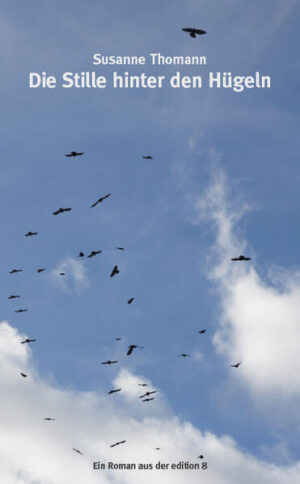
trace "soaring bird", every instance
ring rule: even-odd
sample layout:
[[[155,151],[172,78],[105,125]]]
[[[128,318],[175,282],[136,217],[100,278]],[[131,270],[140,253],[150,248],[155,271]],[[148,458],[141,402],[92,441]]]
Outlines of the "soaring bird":
[[[37,235],[38,235],[38,232],[32,232],[30,231],[26,233],[25,236],[26,237]]]
[[[54,418],[47,417],[42,420],[49,421],[53,421],[56,419]]]
[[[62,272],[58,275],[65,276],[67,274],[64,272]]]
[[[61,213],[68,212],[72,210],[72,208],[60,208],[52,213],[54,214],[52,215],[57,215]]]
[[[133,296],[132,298],[130,298],[127,302],[129,305],[133,302],[134,298]]]
[[[112,394],[118,392],[122,391],[121,390],[121,388],[118,389],[112,390],[111,389],[108,393],[108,394]]]
[[[137,345],[131,345],[128,347],[127,356],[128,356],[132,353],[135,348],[142,348],[140,349],[145,348]]]
[[[149,160],[154,158],[150,155],[145,155],[147,156],[142,156],[143,159],[146,159]]]
[[[238,368],[241,364],[243,362],[240,362],[236,364],[232,364],[229,366],[236,368]]]
[[[187,358],[185,357],[190,357],[190,355],[188,354],[183,353],[178,355],[180,357]]]
[[[10,295],[8,298],[9,300],[17,298],[20,298],[22,296],[18,295]]]
[[[182,31],[189,33],[189,34],[192,38],[196,38],[196,34],[201,35],[206,34],[206,31],[201,29],[189,28],[183,28]]]
[[[147,398],[143,400],[140,401],[144,402],[148,402],[154,400],[154,398]]]
[[[10,274],[19,273],[17,272],[22,272],[22,269],[13,269],[8,273]]]
[[[122,250],[121,251],[125,250],[125,248],[117,246],[118,247],[114,247],[118,250]]]
[[[16,313],[21,313],[26,312],[29,310],[27,309],[20,309],[13,311]]]
[[[115,340],[120,341],[123,339],[119,337],[116,337]]]
[[[79,450],[74,448],[71,450],[73,450],[79,454],[82,455],[84,454]]]
[[[104,202],[102,201],[111,196],[111,194],[110,193],[104,196],[99,198],[96,202],[91,205],[91,209],[92,208],[99,204],[100,203]]]
[[[38,270],[37,268],[37,273],[40,273],[46,270],[46,268],[39,268]]]
[[[144,383],[138,383],[139,386],[143,386],[144,387],[149,385],[145,383]]]
[[[230,259],[233,261],[248,261],[252,259],[250,257],[246,257],[243,255],[241,255],[238,257]]]
[[[21,372],[20,375],[24,378],[28,377],[27,376],[25,373]]]
[[[72,151],[68,154],[65,154],[66,157],[73,157],[80,156],[84,154],[84,152],[80,152]]]
[[[122,440],[124,441],[120,441],[115,443],[111,445],[110,446],[110,447],[114,447],[118,445],[122,444],[126,442],[126,440]]]
[[[37,340],[35,339],[31,339],[27,338],[20,343],[22,344],[34,342]]]
[[[117,265],[115,265],[110,275],[110,277],[112,277],[119,273],[119,270]]]
[[[143,395],[138,398],[143,398],[147,396],[150,396],[152,394],[157,393],[157,391],[151,391],[149,392],[150,391],[147,392]]]
[[[96,256],[96,255],[101,253],[102,251],[103,250],[94,251],[94,250],[86,257],[90,258]]]
[[[79,252],[78,257],[84,257],[84,253],[83,252]]]
[[[106,365],[110,365],[116,363],[118,363],[118,361],[114,361],[108,360],[106,361],[101,363],[101,364]]]
[[[206,329],[204,329],[197,332],[200,334],[204,334],[206,331]]]

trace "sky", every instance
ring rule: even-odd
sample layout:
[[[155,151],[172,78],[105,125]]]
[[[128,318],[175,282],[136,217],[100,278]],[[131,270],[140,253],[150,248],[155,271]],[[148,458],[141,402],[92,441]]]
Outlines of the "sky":
[[[3,0],[0,11],[1,101],[1,272],[0,360],[1,406],[0,481],[6,484],[56,484],[156,482],[224,484],[262,482],[280,484],[299,482],[300,460],[300,392],[298,343],[300,335],[299,206],[299,98],[298,85],[299,5],[295,0],[214,1],[160,2],[43,1]],[[45,72],[58,77],[64,72],[94,71],[109,78],[113,71],[171,76],[178,70],[187,75],[206,75],[210,70],[250,76],[257,71],[272,78],[271,88],[236,93],[227,89],[152,89],[28,89],[29,72]],[[92,54],[148,56],[152,51],[171,56],[207,56],[207,66],[92,66]],[[209,467],[205,470],[93,471],[93,462],[177,463],[182,460],[201,464],[200,453]],[[180,30],[184,27],[204,28],[208,34],[193,39]],[[153,401],[141,403],[144,388],[157,392]],[[246,263],[233,263],[230,259],[243,253],[253,259]],[[78,258],[80,250],[87,254],[94,250],[103,250],[96,258]],[[69,159],[63,155],[75,149],[85,155]],[[58,207],[73,207],[71,212],[53,216]],[[97,198],[110,193],[110,197],[91,209]],[[128,345],[144,346],[127,356]],[[25,338],[37,339],[31,345],[19,344]],[[126,439],[126,443],[110,449],[112,443]],[[37,237],[23,237],[29,231],[38,231]],[[121,273],[109,278],[115,264]],[[114,365],[100,365],[108,359],[119,361]],[[8,274],[14,268],[23,268],[20,274]],[[108,395],[109,389],[123,388],[116,394]],[[20,294],[20,299],[8,300],[10,294]],[[143,160],[142,155],[153,155],[153,160]],[[28,308],[28,312],[15,313],[19,308]],[[240,361],[239,369],[229,366]],[[192,356],[179,358],[182,352]]]

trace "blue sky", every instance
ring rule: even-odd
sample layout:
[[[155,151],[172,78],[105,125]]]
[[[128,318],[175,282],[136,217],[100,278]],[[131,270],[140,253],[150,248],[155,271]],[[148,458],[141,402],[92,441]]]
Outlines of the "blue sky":
[[[258,383],[257,368],[231,370],[229,364],[252,355],[234,320],[242,310],[228,316],[227,290],[234,296],[241,281],[255,278],[246,268],[220,270],[220,261],[248,250],[254,259],[257,290],[275,289],[270,315],[276,314],[281,285],[289,296],[298,285],[299,211],[299,96],[298,89],[299,63],[297,57],[299,10],[295,1],[213,2],[155,2],[35,1],[3,2],[1,10],[2,105],[1,222],[2,271],[1,318],[22,333],[39,340],[31,348],[35,368],[41,379],[68,391],[106,394],[122,368],[152,381],[175,416],[217,436],[229,435],[244,452],[280,465],[293,465],[299,458],[299,417],[296,410],[300,392],[296,385],[292,396],[274,377],[274,385],[266,395]],[[45,71],[58,76],[67,71],[92,71],[109,76],[115,68],[92,66],[92,55],[97,52],[107,55],[146,55],[152,51],[168,55],[207,55],[207,67],[186,66],[179,69],[188,75],[226,70],[238,75],[259,72],[272,76],[272,89],[246,91],[240,94],[227,90],[138,90],[28,89],[28,73]],[[118,66],[117,70],[172,75],[178,67],[153,67],[149,64],[138,68]],[[229,350],[215,338],[229,317],[231,324]],[[187,25],[207,29],[207,35],[193,40],[180,30]],[[92,259],[78,260],[79,251],[87,252],[101,248],[104,252]],[[136,344],[146,347],[126,358],[126,346]],[[90,205],[106,192],[113,195],[92,210]],[[72,212],[54,217],[51,212],[60,207],[72,207]],[[65,159],[64,154],[72,150],[84,151],[83,157]],[[117,367],[104,367],[99,364],[106,359],[119,359]],[[276,360],[276,345],[261,350]],[[64,266],[67,274],[64,281],[53,273]],[[112,279],[108,276],[116,263],[121,273]],[[23,238],[28,230],[40,232],[36,238]],[[21,300],[7,301],[8,294],[22,294]],[[14,267],[24,268],[22,274],[7,274]],[[256,340],[264,342],[258,320]],[[230,226],[228,239],[223,234],[226,219]],[[183,360],[176,355],[189,352],[193,358]],[[14,314],[19,307],[28,307],[28,313]],[[298,361],[291,361],[291,372],[298,368]],[[35,274],[38,267],[48,268],[43,274]],[[152,154],[153,160],[142,160],[143,154]],[[114,249],[119,245],[126,247],[124,253]],[[132,305],[125,303],[129,297],[136,297]],[[208,329],[205,335],[196,334],[202,328]],[[215,204],[208,198],[211,187]],[[238,213],[238,223],[230,217]],[[292,334],[297,325],[286,329]],[[241,215],[244,204],[249,208]],[[288,365],[283,354],[282,365]]]

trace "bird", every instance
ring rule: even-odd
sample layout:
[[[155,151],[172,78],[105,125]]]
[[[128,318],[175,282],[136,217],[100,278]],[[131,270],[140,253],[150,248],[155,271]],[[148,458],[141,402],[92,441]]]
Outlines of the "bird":
[[[119,271],[119,270],[117,265],[115,265],[110,275],[110,277],[112,277],[120,272]]]
[[[124,441],[120,441],[115,443],[111,445],[110,446],[110,447],[114,447],[118,445],[122,444],[126,442],[126,440],[122,440]]]
[[[46,268],[39,268],[38,270],[37,268],[37,273],[40,273],[46,270]]]
[[[114,247],[118,250],[124,251],[125,249],[125,248],[117,246],[118,247]]]
[[[58,275],[65,276],[67,274],[63,272],[62,272]]]
[[[127,356],[128,356],[132,353],[135,348],[142,348],[140,349],[145,348],[137,345],[131,345],[128,347]]]
[[[114,361],[108,360],[106,361],[101,363],[101,364],[106,365],[110,365],[116,363],[118,363],[118,361]]]
[[[10,295],[8,298],[9,300],[17,298],[20,298],[22,296],[18,295]]]
[[[37,235],[38,235],[38,232],[32,232],[30,231],[26,233],[25,236],[26,237]]]
[[[229,366],[236,368],[238,368],[241,364],[243,362],[240,362],[236,364],[232,364]]]
[[[103,250],[94,251],[94,250],[86,257],[90,258],[96,256],[96,255],[101,253],[102,251]]]
[[[27,376],[25,373],[21,372],[20,375],[24,378],[28,377]]]
[[[239,255],[241,256],[233,258],[230,260],[235,261],[248,261],[252,259],[250,257],[246,257],[243,255]]]
[[[116,337],[115,340],[120,341],[123,339],[119,337]]]
[[[111,389],[108,393],[108,394],[112,394],[118,392],[122,391],[121,390],[121,388],[118,389],[112,390]]]
[[[73,450],[79,454],[82,455],[84,454],[79,450],[74,448],[71,450]]]
[[[100,203],[104,202],[102,201],[104,200],[111,196],[110,192],[109,194],[108,194],[104,196],[99,198],[96,202],[91,205],[91,209],[92,208],[99,204]]]
[[[145,383],[144,383],[138,383],[139,386],[143,386],[144,387],[149,385]]]
[[[152,398],[147,398],[143,400],[140,401],[144,402],[148,402],[154,400],[153,396]]]
[[[72,210],[72,208],[60,208],[52,213],[54,214],[52,215],[57,215],[61,213],[68,212]]]
[[[160,450],[160,448],[153,448],[156,450]]]
[[[37,340],[35,339],[31,339],[27,338],[20,343],[22,344],[34,342]]]
[[[84,253],[83,252],[79,252],[78,257],[84,257]]]
[[[205,457],[203,455],[199,455],[198,458],[203,459]]]
[[[17,272],[22,272],[22,269],[13,269],[8,273],[10,274],[19,273]]]
[[[73,157],[80,156],[84,154],[84,152],[80,152],[72,151],[68,154],[65,154],[66,157]]]
[[[20,309],[13,311],[16,313],[21,313],[26,312],[29,310],[27,309]]]
[[[157,393],[157,391],[151,391],[149,392],[150,391],[147,392],[143,395],[138,398],[143,398],[147,396],[150,396],[152,394]]]
[[[43,418],[43,420],[48,421],[54,421],[55,419],[56,418],[45,417],[47,418]]]
[[[189,34],[192,38],[196,38],[196,34],[201,35],[206,34],[206,31],[201,29],[189,28],[183,28],[182,31],[189,33]]]
[[[180,354],[177,356],[185,358],[186,357],[190,357],[190,355],[188,354],[183,353],[181,354]]]
[[[133,296],[132,298],[130,298],[127,302],[129,305],[133,302],[134,298]]]
[[[142,156],[143,159],[146,159],[149,160],[154,158],[150,155],[148,155],[144,156],[146,155]]]
[[[206,331],[206,329],[204,329],[197,332],[200,334],[204,334]]]

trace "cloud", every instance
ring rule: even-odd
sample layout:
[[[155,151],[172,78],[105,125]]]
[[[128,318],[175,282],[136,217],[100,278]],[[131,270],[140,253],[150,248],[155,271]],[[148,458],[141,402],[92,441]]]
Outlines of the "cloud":
[[[0,325],[1,403],[0,421],[1,433],[0,453],[1,457],[0,482],[8,484],[80,484],[86,481],[90,484],[131,483],[171,482],[176,484],[197,483],[202,479],[211,484],[231,484],[235,482],[250,484],[257,481],[272,484],[296,483],[300,472],[300,464],[283,467],[272,465],[243,452],[229,436],[218,437],[209,432],[203,432],[175,416],[169,408],[163,404],[160,413],[151,405],[144,406],[136,396],[134,388],[139,381],[151,383],[143,377],[134,375],[122,369],[114,383],[124,388],[124,395],[119,394],[111,396],[98,393],[74,391],[51,384],[39,375],[35,368],[32,353],[33,346],[19,344],[25,336],[3,321]],[[201,463],[197,456],[202,453],[208,465],[208,470],[156,470],[143,472],[136,470],[92,470],[93,461],[121,463],[151,463],[155,465],[158,461],[176,464],[180,462]],[[111,443],[126,439],[126,444],[110,449]],[[44,421],[43,417],[55,417],[55,422]],[[29,375],[25,380],[19,375],[20,370]],[[83,452],[83,457],[73,451],[73,446]],[[156,405],[160,406],[158,395]],[[160,447],[160,452],[154,449]]]
[[[80,292],[85,289],[89,287],[89,280],[86,273],[86,269],[82,261],[78,261],[70,257],[63,260],[58,264],[56,268],[51,271],[51,276],[53,281],[57,284],[59,288],[66,292]],[[61,276],[60,273],[65,273],[65,276]]]
[[[212,184],[208,188],[202,198],[198,200],[196,207],[199,215],[199,220],[205,218],[214,224],[216,232],[216,243],[210,254],[210,277],[218,286],[221,302],[219,326],[213,340],[217,351],[222,354],[228,363],[233,363],[237,360],[242,360],[242,365],[234,375],[246,384],[256,396],[274,396],[274,393],[290,396],[300,394],[300,355],[299,351],[300,329],[300,272],[273,267],[264,279],[259,273],[254,260],[249,263],[232,263],[230,258],[242,254],[253,255],[254,253],[242,236],[237,235],[237,224],[250,206],[240,200],[231,200],[225,173],[215,165]]]

